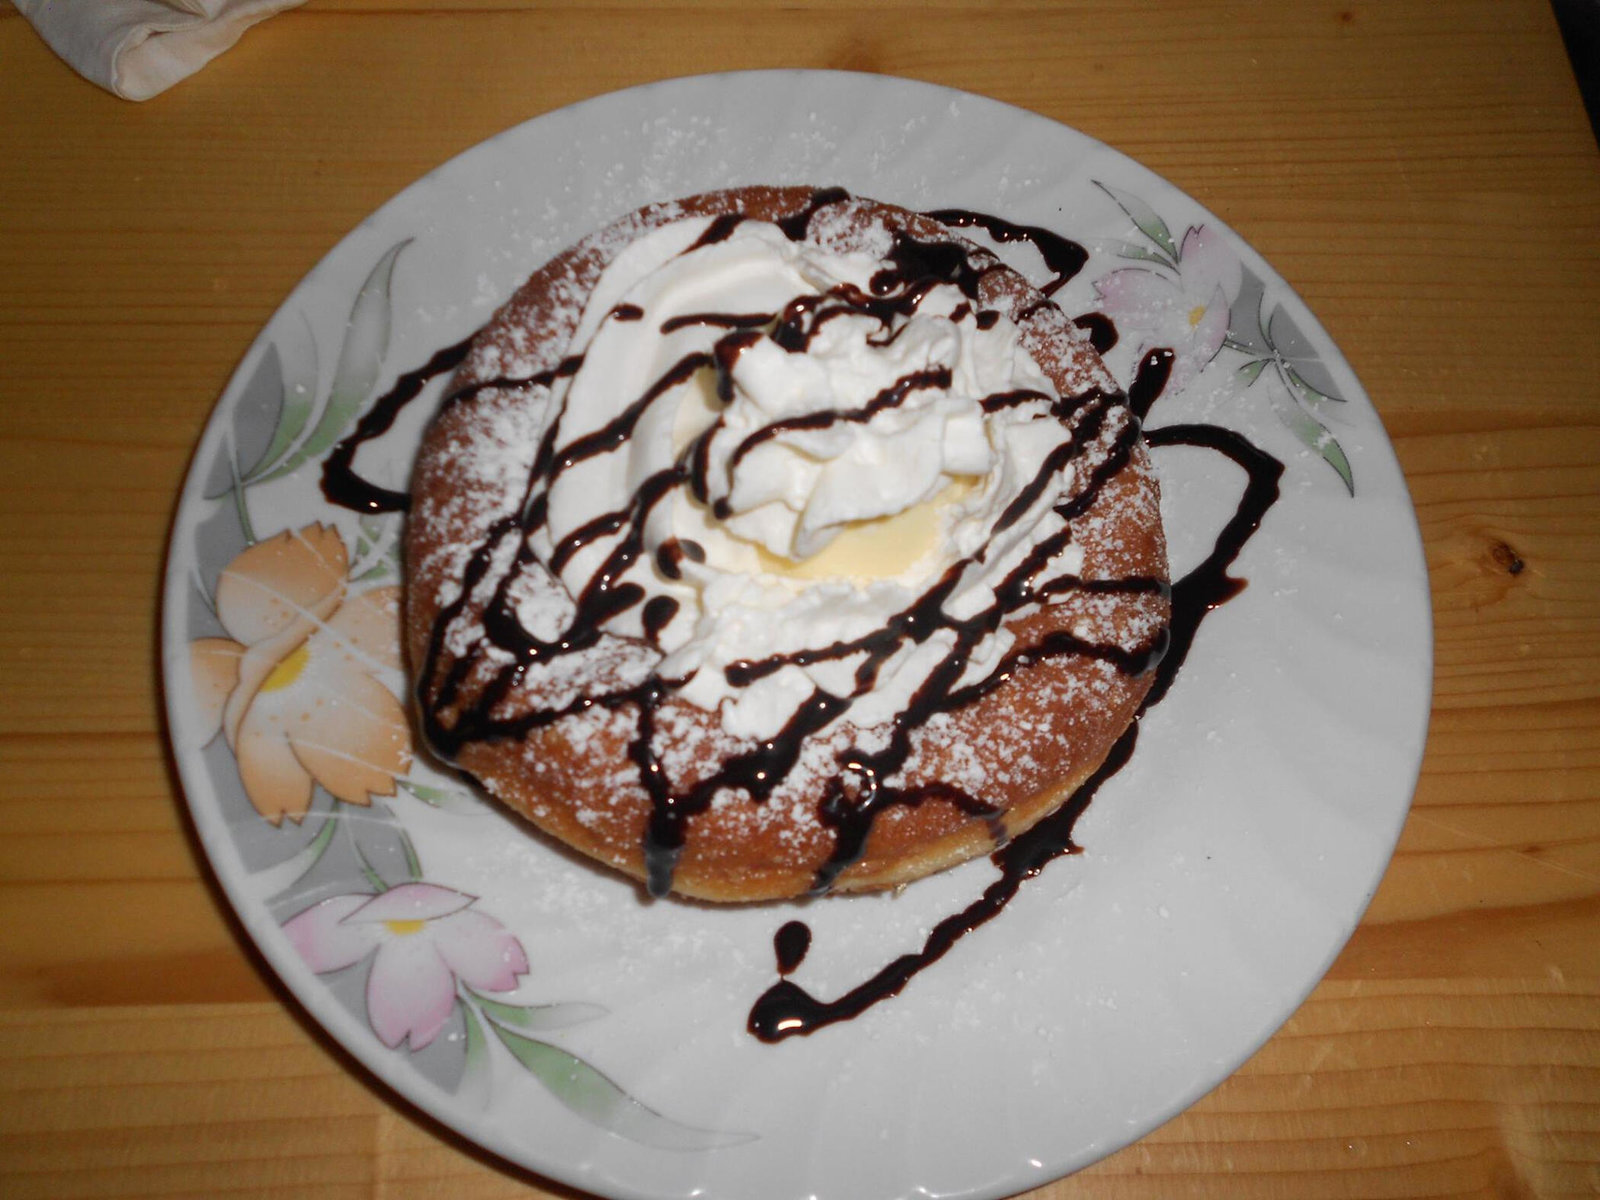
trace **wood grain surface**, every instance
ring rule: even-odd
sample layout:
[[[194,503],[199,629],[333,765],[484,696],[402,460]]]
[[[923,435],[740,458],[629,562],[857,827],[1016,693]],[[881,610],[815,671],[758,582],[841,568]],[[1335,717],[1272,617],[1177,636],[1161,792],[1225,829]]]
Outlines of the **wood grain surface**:
[[[157,599],[165,536],[193,444],[221,388],[260,327],[301,276],[355,223],[426,170],[507,126],[602,91],[673,75],[756,66],[838,67],[890,73],[985,93],[1068,123],[1140,159],[1222,215],[1298,288],[1354,365],[1394,438],[1418,508],[1431,574],[1438,661],[1431,733],[1414,808],[1376,903],[1326,979],[1278,1035],[1209,1097],[1133,1146],[1033,1197],[1555,1197],[1600,1195],[1600,158],[1546,0],[1212,3],[636,0],[603,6],[526,0],[316,0],[260,26],[199,75],[141,106],[102,93],[64,68],[13,10],[0,7],[0,768],[0,1194],[10,1197],[504,1197],[569,1195],[489,1160],[381,1090],[297,1013],[233,923],[196,850],[164,747],[156,666]]]

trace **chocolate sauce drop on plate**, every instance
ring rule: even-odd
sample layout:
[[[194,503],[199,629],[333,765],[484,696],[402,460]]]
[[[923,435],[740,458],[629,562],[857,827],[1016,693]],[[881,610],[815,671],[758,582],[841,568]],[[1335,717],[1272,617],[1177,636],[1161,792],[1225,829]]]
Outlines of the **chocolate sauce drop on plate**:
[[[774,937],[774,946],[777,968],[779,975],[787,975],[794,971],[803,960],[809,948],[812,936],[809,927],[801,921],[791,920],[780,927]]]

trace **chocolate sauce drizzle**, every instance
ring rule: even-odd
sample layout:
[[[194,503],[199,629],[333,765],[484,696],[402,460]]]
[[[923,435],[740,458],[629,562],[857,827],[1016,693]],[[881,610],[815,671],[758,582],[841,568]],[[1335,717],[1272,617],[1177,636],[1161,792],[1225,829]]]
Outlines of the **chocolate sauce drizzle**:
[[[604,543],[606,554],[579,592],[567,627],[550,640],[534,637],[521,627],[507,598],[518,573],[535,565],[527,540],[545,521],[544,497],[559,475],[624,443],[653,403],[701,369],[715,371],[719,396],[732,395],[728,377],[739,356],[765,336],[794,353],[806,349],[825,321],[852,314],[880,322],[887,336],[940,284],[954,285],[977,311],[983,277],[1000,266],[998,259],[954,241],[923,240],[901,231],[867,291],[844,284],[823,295],[802,297],[777,314],[693,314],[690,322],[728,329],[711,351],[686,354],[603,427],[558,445],[559,413],[531,470],[520,519],[498,525],[467,564],[461,599],[440,612],[416,684],[426,732],[435,749],[449,759],[473,741],[519,738],[568,714],[572,708],[493,715],[528,666],[596,645],[608,620],[646,601],[644,588],[623,578],[644,552],[644,528],[653,508],[680,486],[704,501],[709,497],[708,446],[723,428],[720,418],[694,440],[676,463],[643,481],[621,507],[600,514],[556,542],[547,569],[557,573],[587,547]],[[951,618],[942,608],[971,559],[956,564],[883,629],[863,638],[729,666],[728,680],[740,687],[783,667],[862,654],[848,695],[813,691],[774,736],[734,755],[692,786],[674,789],[655,749],[656,712],[672,691],[659,677],[583,701],[633,713],[636,729],[628,749],[651,807],[644,848],[648,888],[656,896],[668,892],[690,821],[723,789],[742,791],[754,802],[763,802],[791,773],[808,738],[831,725],[874,686],[883,664],[906,643],[922,644],[941,631],[951,647],[909,701],[882,748],[847,747],[819,805],[819,817],[835,831],[834,849],[815,875],[813,890],[824,891],[862,855],[875,820],[891,806],[942,800],[979,819],[995,820],[995,806],[950,784],[888,785],[910,758],[915,733],[936,715],[970,704],[1000,684],[1001,672],[978,684],[959,685],[972,654],[1012,614],[1072,584],[1042,576],[1071,541],[1066,525],[1039,543],[996,588],[994,603],[964,618]],[[1016,392],[988,399],[990,408],[1044,399],[1068,435],[996,522],[999,534],[1035,505],[1068,465],[1086,455],[1099,456],[1073,493],[1056,507],[1066,522],[1086,510],[1138,441],[1138,427],[1120,394],[1098,390],[1059,400]],[[867,420],[921,388],[949,386],[946,371],[912,371],[856,411],[818,413],[782,421],[747,436],[731,453],[730,468],[766,440],[786,430]],[[1060,654],[1099,657],[1132,674],[1149,670],[1165,650],[1165,632],[1130,651],[1061,634],[1012,651],[1003,664],[1007,673]],[[442,667],[443,638],[484,576],[502,538],[519,538],[518,557],[480,616],[484,636],[475,650]],[[812,214],[847,197],[842,191],[817,191],[799,212],[776,223],[790,238],[803,239]],[[1065,239],[1050,238],[1044,257],[1063,277],[1082,260]],[[493,648],[502,662],[471,697],[463,691],[479,657]],[[675,612],[654,601],[639,616],[647,638],[654,642]],[[655,554],[663,575],[681,574],[681,548],[670,543]],[[1035,234],[992,219],[985,227],[1003,240]],[[727,237],[738,222],[713,222],[697,245]]]
[[[825,429],[839,423],[866,423],[883,411],[900,406],[911,393],[918,390],[949,388],[951,381],[951,371],[946,367],[915,370],[882,390],[863,406],[850,410],[831,410],[817,411],[773,422],[752,433],[739,443],[729,457],[727,469],[731,472],[751,452],[762,444],[787,432]]]
[[[690,821],[723,789],[742,790],[762,802],[790,773],[807,738],[833,723],[873,686],[883,663],[900,647],[945,632],[953,647],[909,701],[881,750],[845,750],[820,806],[820,818],[835,829],[835,849],[817,873],[814,891],[824,891],[861,856],[875,819],[889,807],[943,800],[999,829],[996,807],[947,783],[908,787],[887,784],[910,757],[913,734],[937,714],[971,705],[1016,671],[1060,654],[1098,658],[1129,674],[1156,673],[1140,714],[1164,697],[1205,615],[1244,586],[1226,572],[1276,497],[1281,464],[1233,432],[1205,425],[1172,426],[1146,434],[1150,446],[1184,444],[1211,448],[1245,467],[1251,482],[1208,558],[1171,588],[1172,622],[1143,647],[1100,645],[1061,630],[1010,651],[998,669],[976,683],[959,685],[972,652],[1016,611],[1064,591],[1160,594],[1168,585],[1155,578],[1085,580],[1069,575],[1038,578],[1070,542],[1070,527],[1042,540],[996,588],[993,605],[958,620],[942,610],[969,560],[957,563],[882,630],[854,640],[732,664],[725,671],[731,684],[742,687],[781,668],[864,654],[849,696],[814,691],[776,735],[735,756],[690,788],[674,791],[653,747],[657,713],[672,687],[654,674],[634,686],[582,697],[563,707],[496,715],[527,667],[596,645],[608,620],[640,604],[644,634],[653,644],[676,613],[676,602],[622,578],[644,552],[643,529],[653,507],[680,486],[706,500],[708,445],[721,429],[720,419],[696,439],[674,465],[646,479],[620,509],[601,514],[557,544],[548,571],[557,571],[584,547],[609,537],[616,539],[577,596],[568,626],[551,638],[536,637],[518,622],[509,595],[521,572],[538,567],[528,539],[546,523],[548,488],[560,473],[622,444],[653,402],[701,369],[712,369],[724,403],[732,397],[729,376],[739,355],[765,336],[791,352],[805,351],[823,323],[847,314],[877,319],[893,339],[895,318],[911,314],[937,284],[954,284],[967,297],[979,328],[991,327],[999,315],[978,305],[981,279],[999,263],[953,242],[922,241],[901,232],[868,294],[847,286],[792,302],[782,313],[702,313],[665,322],[662,333],[694,324],[727,329],[711,352],[686,355],[606,426],[559,446],[560,413],[550,422],[529,473],[520,507],[493,524],[468,558],[457,599],[438,613],[415,685],[426,738],[448,760],[470,743],[519,738],[590,706],[633,712],[637,726],[627,750],[652,805],[644,849],[649,892],[667,893]],[[993,853],[1001,875],[973,904],[936,925],[920,952],[904,955],[834,1001],[818,1000],[784,977],[755,1001],[748,1029],[762,1040],[777,1041],[844,1020],[893,995],[964,936],[1002,911],[1021,884],[1058,856],[1075,852],[1072,827],[1095,793],[1131,756],[1140,725],[1136,719],[1093,775],[1057,813]],[[1017,520],[1067,466],[1092,449],[1100,457],[1056,510],[1066,522],[1090,509],[1105,483],[1126,465],[1144,418],[1171,376],[1171,351],[1147,353],[1126,396],[1098,389],[1060,400],[1023,390],[983,398],[986,412],[1042,400],[1070,433],[995,524],[995,533]],[[403,511],[408,497],[361,480],[352,469],[357,449],[383,433],[429,380],[454,369],[466,356],[470,339],[439,351],[380,398],[324,463],[322,489],[329,502],[364,512]],[[1049,297],[1076,274],[1088,257],[1081,246],[1046,230],[963,209],[929,214],[950,225],[981,227],[999,242],[1029,241],[1055,276],[1041,291]],[[442,646],[508,539],[516,542],[515,560],[478,616],[484,634],[472,651],[447,661]],[[896,382],[858,412],[816,414],[783,424],[807,428],[867,418],[918,388],[948,384],[921,371]],[[532,377],[485,380],[448,394],[446,407],[489,388],[547,388],[582,365],[575,355]],[[811,936],[803,922],[790,921],[775,936],[779,975],[788,975],[804,958]],[[800,211],[775,223],[790,239],[802,240],[816,211],[849,198],[842,189],[820,189]],[[655,551],[655,565],[666,578],[681,578],[683,560],[704,561],[704,550],[693,542],[670,539]],[[1076,319],[1097,347],[1115,344],[1116,328],[1098,313]],[[692,249],[726,239],[743,217],[714,219]],[[778,431],[768,428],[746,438],[734,453],[735,460]],[[609,318],[633,322],[644,315],[633,305],[619,305]],[[480,672],[490,648],[508,665]],[[1019,321],[1054,302],[1047,299],[1018,315]]]
[[[320,487],[327,502],[361,513],[408,512],[410,495],[376,485],[354,474],[353,461],[360,446],[387,433],[402,410],[418,396],[431,380],[456,368],[465,358],[474,339],[470,337],[436,352],[424,365],[400,376],[389,392],[385,393],[357,423],[353,431],[335,445],[322,464]],[[557,379],[575,374],[582,362],[581,356],[572,356],[562,360],[555,368],[527,378],[496,377],[461,387],[445,397],[440,410],[487,390],[512,390],[549,385]]]
[[[320,489],[330,503],[358,512],[377,513],[406,511],[409,507],[408,494],[375,485],[357,476],[353,469],[354,457],[361,445],[387,432],[402,410],[419,395],[430,380],[457,367],[468,353],[471,337],[437,351],[423,366],[402,375],[389,392],[377,401],[359,420],[353,432],[338,443],[323,462]]]
[[[993,215],[961,209],[932,210],[928,215],[951,227],[979,227],[1000,243],[1026,242],[1033,245],[1054,277],[1039,289],[1046,297],[1051,296],[1079,273],[1088,260],[1088,251],[1081,245],[1043,227],[1015,224]]]
[[[975,902],[935,924],[919,951],[900,955],[868,979],[832,1000],[818,999],[786,977],[777,981],[754,1002],[748,1017],[748,1030],[762,1041],[777,1042],[853,1018],[874,1005],[899,993],[912,978],[944,956],[959,940],[999,914],[1024,885],[1055,858],[1079,852],[1071,832],[1103,783],[1117,774],[1131,758],[1141,728],[1137,717],[1109,752],[1105,761],[1061,808],[990,856],[1000,873]],[[1283,464],[1239,434],[1212,424],[1185,424],[1145,432],[1150,446],[1188,445],[1214,450],[1244,468],[1249,480],[1234,515],[1219,533],[1208,557],[1172,586],[1171,641],[1155,670],[1155,680],[1140,709],[1140,717],[1167,695],[1206,615],[1239,593],[1245,583],[1227,572],[1278,497]],[[788,926],[779,932],[789,946],[800,941],[800,935]],[[779,945],[779,975],[792,972]]]
[[[1156,348],[1147,352],[1136,367],[1134,379],[1128,390],[1128,404],[1135,414],[1142,422],[1146,418],[1151,407],[1164,390],[1170,378],[1174,357],[1173,350],[1165,348]]]
[[[1115,347],[1119,339],[1119,335],[1114,323],[1108,316],[1099,312],[1088,312],[1073,319],[1073,323],[1087,334],[1094,349],[1103,356]]]

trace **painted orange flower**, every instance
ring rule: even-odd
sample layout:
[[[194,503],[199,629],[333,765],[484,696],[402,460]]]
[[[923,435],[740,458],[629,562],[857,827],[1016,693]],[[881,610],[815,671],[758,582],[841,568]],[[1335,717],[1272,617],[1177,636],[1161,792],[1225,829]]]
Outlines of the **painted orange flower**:
[[[393,795],[396,779],[411,767],[411,742],[403,708],[382,678],[398,674],[398,588],[384,587],[348,595],[346,548],[337,530],[319,523],[279,534],[245,549],[223,570],[216,591],[216,612],[229,637],[200,638],[191,643],[191,664],[198,705],[210,738],[220,731],[235,754],[246,793],[256,809],[272,824],[303,818],[312,803],[314,782],[344,802],[368,806],[372,795]]]

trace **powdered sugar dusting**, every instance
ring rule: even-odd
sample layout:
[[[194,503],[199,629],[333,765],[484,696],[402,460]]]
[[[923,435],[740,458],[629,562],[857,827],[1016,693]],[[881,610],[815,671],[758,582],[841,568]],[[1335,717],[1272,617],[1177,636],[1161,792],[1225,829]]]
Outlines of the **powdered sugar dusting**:
[[[560,447],[579,435],[561,426],[566,385],[525,382],[554,371],[572,351],[565,334],[594,319],[592,298],[604,267],[650,231],[705,210],[690,201],[647,208],[601,230],[511,300],[473,347],[458,381],[484,385],[447,418],[430,446],[435,464],[448,460],[450,484],[423,490],[415,520],[455,536],[420,539],[417,576],[431,581],[431,609],[445,613],[443,652],[469,666],[460,676],[465,691],[444,715],[464,713],[473,689],[492,689],[489,719],[527,732],[520,746],[506,747],[523,774],[507,772],[507,751],[474,750],[475,771],[539,822],[585,830],[604,843],[620,828],[634,829],[662,795],[707,791],[692,829],[718,830],[716,843],[690,842],[690,865],[740,857],[730,846],[759,845],[805,877],[830,850],[836,826],[818,804],[839,786],[841,763],[888,754],[902,738],[910,748],[882,784],[903,790],[935,785],[999,806],[1053,788],[1067,763],[1096,760],[1132,713],[1143,685],[1102,657],[1022,663],[1012,684],[990,687],[1019,631],[1045,620],[1087,643],[1132,656],[1162,634],[1166,600],[1152,593],[1059,591],[1009,612],[1004,630],[976,644],[949,685],[983,697],[952,711],[933,711],[903,730],[897,717],[867,719],[849,705],[801,739],[779,776],[756,793],[719,775],[720,765],[763,752],[761,736],[726,723],[727,701],[707,711],[671,698],[643,709],[640,688],[654,688],[662,654],[644,637],[603,628],[557,653],[527,654],[488,635],[484,614],[502,608],[532,644],[565,646],[581,613],[572,585],[541,567],[555,543],[522,535],[516,524],[542,442]],[[1080,493],[1091,504],[1073,520],[1065,552],[1034,583],[1060,573],[1107,581],[1158,569],[1155,493],[1147,471],[1106,484],[1097,471],[1126,441],[1130,415],[1113,404],[1084,427],[1093,431],[1061,475],[1065,504]],[[985,251],[973,251],[984,302],[1015,320],[1023,343],[1065,396],[1111,394],[1115,386],[1077,328]],[[818,206],[811,218],[807,240],[840,253],[888,259],[897,237],[868,201]],[[883,836],[893,841],[928,823],[924,807],[889,806],[881,815]],[[1007,541],[998,570],[1029,562],[1025,539]],[[921,643],[931,668],[957,644],[941,634]],[[606,856],[625,864],[638,847],[621,846]],[[461,580],[481,566],[470,595],[461,595]],[[962,601],[961,611],[981,613],[984,604]],[[660,776],[652,785],[641,774],[641,763]],[[1051,517],[1040,529],[1065,529]]]

